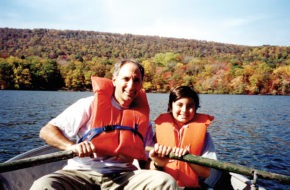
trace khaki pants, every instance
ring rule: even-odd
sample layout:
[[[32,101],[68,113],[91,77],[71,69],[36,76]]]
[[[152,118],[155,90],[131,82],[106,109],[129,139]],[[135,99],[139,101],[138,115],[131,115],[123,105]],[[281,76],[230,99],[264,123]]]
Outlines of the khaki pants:
[[[105,175],[92,171],[66,170],[59,170],[54,173],[44,176],[35,181],[32,186],[30,190],[95,190],[119,189],[130,190],[169,190],[178,189],[175,181],[173,177],[166,173],[160,171],[152,170],[138,170],[130,172],[126,172],[115,174],[111,174]]]

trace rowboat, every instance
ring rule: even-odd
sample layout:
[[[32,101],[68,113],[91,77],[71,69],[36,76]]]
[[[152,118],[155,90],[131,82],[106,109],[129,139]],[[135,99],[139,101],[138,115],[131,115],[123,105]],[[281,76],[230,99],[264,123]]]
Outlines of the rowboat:
[[[21,169],[12,169],[8,171],[0,171],[0,189],[7,190],[24,190],[29,189],[33,182],[37,179],[42,176],[53,172],[62,168],[66,163],[66,157],[57,161],[39,164],[35,164],[31,167],[25,167]],[[246,176],[231,172],[228,172],[227,175],[229,179],[225,179],[225,176],[221,177],[220,181],[224,182],[229,180],[230,184],[229,187],[228,183],[224,189],[245,190],[256,189],[260,190],[264,190],[265,188],[259,186],[255,186],[252,182],[254,181],[246,177]],[[2,164],[3,165],[35,157],[52,154],[58,152],[59,150],[50,146],[46,145],[31,150],[16,156],[10,159]],[[212,189],[211,187],[207,189]]]
[[[28,190],[36,179],[44,175],[48,174],[61,168],[66,164],[66,160],[60,160],[60,161],[43,164],[35,166],[12,171],[6,172],[0,174],[0,179],[2,186],[2,188],[0,185],[0,189],[7,190]],[[59,151],[59,150],[50,146],[46,145],[38,148],[33,149],[24,153],[18,155],[6,161],[5,163],[13,162],[14,161],[42,155],[53,153]]]

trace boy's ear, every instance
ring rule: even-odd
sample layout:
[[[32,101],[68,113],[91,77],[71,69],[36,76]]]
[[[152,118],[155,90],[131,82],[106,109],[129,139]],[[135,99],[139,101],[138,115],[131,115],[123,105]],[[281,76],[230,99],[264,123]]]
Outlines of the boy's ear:
[[[172,112],[172,109],[169,103],[168,105],[168,112]]]

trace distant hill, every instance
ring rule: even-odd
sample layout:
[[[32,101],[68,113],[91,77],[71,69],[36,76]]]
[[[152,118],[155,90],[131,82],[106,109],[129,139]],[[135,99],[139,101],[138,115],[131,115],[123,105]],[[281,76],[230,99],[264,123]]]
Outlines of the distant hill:
[[[112,66],[119,58],[135,58],[143,64],[147,72],[145,78],[144,88],[148,91],[166,92],[175,85],[187,85],[194,86],[199,93],[240,94],[273,94],[290,95],[290,47],[263,45],[265,46],[246,46],[188,39],[153,36],[111,33],[90,31],[42,29],[24,29],[0,28],[0,89],[58,89],[81,90],[91,89],[90,76],[95,75],[110,78]]]
[[[85,58],[90,59],[95,56],[102,57],[120,57],[149,58],[154,56],[158,53],[173,52],[188,56],[202,57],[217,56],[227,54],[241,55],[251,50],[254,47],[226,44],[220,43],[186,39],[139,35],[110,33],[89,31],[67,30],[37,29],[22,29],[0,28],[0,45],[1,57],[14,56],[20,57],[23,56],[35,56],[53,58],[66,55],[84,56]]]

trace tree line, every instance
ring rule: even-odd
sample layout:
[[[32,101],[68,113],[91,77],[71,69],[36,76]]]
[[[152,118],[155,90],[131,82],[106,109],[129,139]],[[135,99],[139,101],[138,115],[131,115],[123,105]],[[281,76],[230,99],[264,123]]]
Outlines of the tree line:
[[[156,36],[145,36],[126,34],[117,34],[88,31],[68,31],[41,29],[18,29],[0,28],[0,89],[50,90],[91,90],[90,76],[97,76],[111,78],[112,74],[112,68],[115,62],[122,58],[134,58],[145,66],[145,77],[144,88],[150,92],[167,92],[176,85],[191,85],[200,93],[229,94],[257,94],[290,95],[290,47],[272,46],[261,46],[253,47],[185,39],[171,38],[164,38]]]

